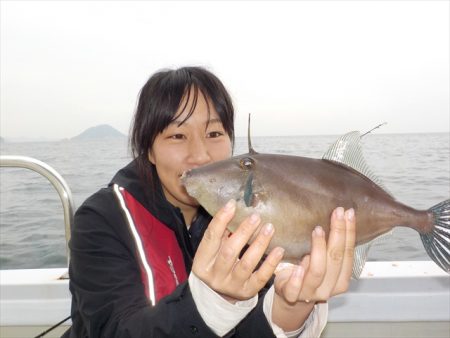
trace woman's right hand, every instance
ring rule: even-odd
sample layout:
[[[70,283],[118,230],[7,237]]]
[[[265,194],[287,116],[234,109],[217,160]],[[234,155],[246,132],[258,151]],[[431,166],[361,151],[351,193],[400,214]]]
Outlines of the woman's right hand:
[[[242,222],[235,232],[230,235],[227,226],[233,217],[236,209],[236,202],[232,199],[214,216],[204,234],[194,258],[192,272],[213,290],[231,302],[250,299],[260,291],[270,279],[283,256],[284,250],[278,247],[273,249],[258,269],[254,271],[264,254],[274,233],[273,225],[267,224],[262,227],[259,233],[249,246],[241,258],[239,256],[243,248],[253,236],[261,222],[259,215],[253,214]]]

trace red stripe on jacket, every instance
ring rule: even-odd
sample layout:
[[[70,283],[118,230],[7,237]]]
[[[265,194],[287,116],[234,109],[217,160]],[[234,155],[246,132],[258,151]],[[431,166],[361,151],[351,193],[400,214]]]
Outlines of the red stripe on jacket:
[[[156,218],[141,204],[129,193],[121,187],[120,191],[124,199],[142,243],[145,253],[147,261],[151,268],[153,276],[153,280],[155,291],[156,301],[173,292],[177,285],[183,282],[187,279],[187,274],[184,263],[183,256],[174,232],[167,226]],[[149,285],[147,273],[141,262],[141,278],[144,285],[147,297],[149,296]]]

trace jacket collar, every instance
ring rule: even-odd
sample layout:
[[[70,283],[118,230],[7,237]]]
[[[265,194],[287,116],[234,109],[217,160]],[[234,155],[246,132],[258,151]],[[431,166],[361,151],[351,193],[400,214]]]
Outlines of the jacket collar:
[[[125,189],[148,210],[157,218],[171,228],[174,223],[174,212],[176,213],[176,208],[168,202],[163,193],[160,181],[153,166],[149,165],[149,170],[152,170],[155,181],[154,188],[150,183],[146,183],[139,175],[137,167],[137,161],[134,160],[117,172],[111,181],[109,185],[117,184]]]

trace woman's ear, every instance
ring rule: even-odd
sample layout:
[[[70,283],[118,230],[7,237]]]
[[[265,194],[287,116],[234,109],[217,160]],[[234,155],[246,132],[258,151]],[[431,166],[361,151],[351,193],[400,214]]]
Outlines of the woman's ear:
[[[148,153],[148,158],[150,162],[154,165],[155,165],[154,156],[151,150],[149,150]]]

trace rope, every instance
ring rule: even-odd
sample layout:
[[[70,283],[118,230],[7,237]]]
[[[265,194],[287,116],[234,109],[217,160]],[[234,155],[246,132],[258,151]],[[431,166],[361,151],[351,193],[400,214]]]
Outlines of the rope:
[[[43,332],[35,337],[33,338],[39,338],[43,337],[48,333],[56,328],[71,318],[71,316],[68,316],[68,317],[64,319],[48,329]]]

